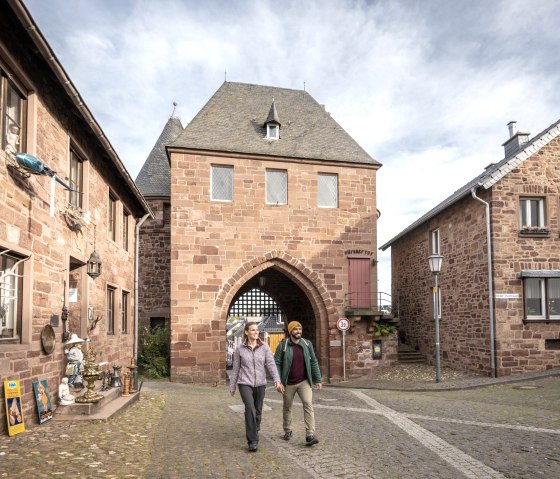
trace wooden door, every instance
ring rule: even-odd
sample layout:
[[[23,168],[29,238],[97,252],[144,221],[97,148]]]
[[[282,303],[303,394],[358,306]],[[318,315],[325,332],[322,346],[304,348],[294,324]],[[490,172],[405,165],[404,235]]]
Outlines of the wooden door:
[[[349,306],[352,308],[371,308],[371,269],[370,271],[371,259],[368,257],[364,258],[349,258]]]

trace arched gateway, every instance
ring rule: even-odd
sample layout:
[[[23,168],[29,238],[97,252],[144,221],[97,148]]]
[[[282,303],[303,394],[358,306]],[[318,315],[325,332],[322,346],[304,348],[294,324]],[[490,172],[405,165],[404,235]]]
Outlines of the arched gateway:
[[[329,363],[328,345],[329,323],[328,311],[335,312],[332,301],[318,275],[303,263],[285,252],[273,251],[263,256],[250,261],[241,266],[228,280],[220,292],[216,300],[214,317],[219,318],[221,329],[225,332],[228,314],[232,305],[242,294],[257,287],[275,301],[283,312],[285,324],[293,320],[297,320],[302,324],[304,331],[304,337],[311,340],[314,344],[323,374],[328,377]],[[225,369],[225,354],[222,354],[223,362],[220,366],[221,371]],[[336,323],[336,314],[330,319]]]

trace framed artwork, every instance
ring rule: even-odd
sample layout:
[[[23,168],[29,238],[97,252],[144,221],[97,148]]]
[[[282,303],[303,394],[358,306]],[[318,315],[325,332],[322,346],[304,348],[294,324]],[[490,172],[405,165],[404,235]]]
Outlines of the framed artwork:
[[[15,380],[6,380],[4,383],[4,387],[7,423],[9,437],[25,431],[24,420],[21,398],[21,393],[19,381]]]
[[[34,393],[37,405],[38,411],[39,420],[40,424],[44,424],[53,418],[53,414],[50,397],[48,389],[48,384],[47,380],[35,380],[33,384]]]

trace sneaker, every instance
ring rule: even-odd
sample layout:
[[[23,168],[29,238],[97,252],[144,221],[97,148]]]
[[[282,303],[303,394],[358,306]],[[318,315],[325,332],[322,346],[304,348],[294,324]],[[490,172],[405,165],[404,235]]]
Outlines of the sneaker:
[[[315,436],[311,435],[306,437],[306,446],[311,446],[315,444],[319,443],[319,441]]]
[[[256,452],[258,448],[258,443],[256,442],[251,442],[250,444],[249,442],[248,450],[251,452]]]
[[[282,439],[286,441],[289,441],[292,437],[292,431],[286,431],[283,436]]]

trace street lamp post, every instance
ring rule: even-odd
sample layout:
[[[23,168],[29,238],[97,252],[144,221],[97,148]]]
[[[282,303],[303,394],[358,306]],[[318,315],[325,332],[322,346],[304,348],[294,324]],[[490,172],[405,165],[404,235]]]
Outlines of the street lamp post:
[[[439,304],[438,297],[439,299],[438,282],[438,274],[440,273],[443,260],[443,256],[437,254],[433,254],[428,257],[429,267],[434,276],[435,285],[433,289],[434,309],[435,336],[436,370],[435,382],[439,384],[441,371],[440,364],[440,348],[439,313]]]

